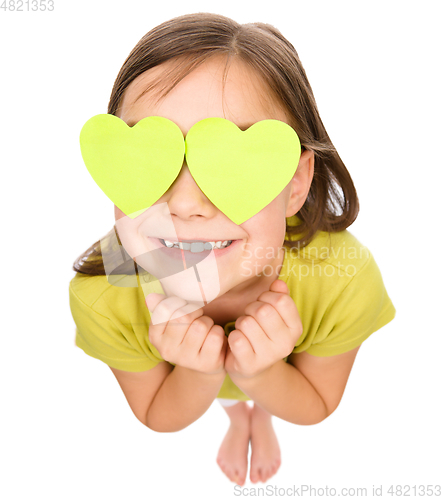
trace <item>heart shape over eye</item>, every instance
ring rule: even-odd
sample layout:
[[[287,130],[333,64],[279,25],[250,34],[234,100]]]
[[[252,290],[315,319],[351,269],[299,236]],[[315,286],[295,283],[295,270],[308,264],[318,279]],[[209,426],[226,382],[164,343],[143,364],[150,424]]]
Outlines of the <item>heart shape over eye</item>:
[[[131,128],[117,116],[107,114],[99,114],[87,121],[81,130],[80,137],[81,152],[85,164],[96,183],[117,207],[132,218],[154,204],[167,190],[177,177],[183,165],[185,147],[183,135],[179,127],[173,122],[165,118],[154,116],[144,118]]]
[[[271,202],[285,187],[296,172],[301,152],[301,145],[297,134],[294,129],[284,122],[276,120],[265,120],[255,123],[244,132],[231,121],[220,118],[207,118],[196,123],[189,131],[186,137],[186,160],[190,171],[199,187],[217,208],[238,225],[255,215]]]
[[[190,171],[199,187],[217,208],[237,224],[241,224],[259,212],[277,196],[290,181],[297,168],[301,152],[300,141],[295,131],[286,123],[276,120],[263,120],[242,131],[231,121],[221,118],[209,118],[201,120],[192,126],[184,140],[181,130],[175,123],[166,118],[154,116],[144,118],[131,128],[117,116],[107,114],[99,114],[87,121],[80,134],[80,142],[83,159],[91,175],[98,185],[117,207],[132,219],[155,203],[168,189],[180,173],[186,149],[186,160]]]

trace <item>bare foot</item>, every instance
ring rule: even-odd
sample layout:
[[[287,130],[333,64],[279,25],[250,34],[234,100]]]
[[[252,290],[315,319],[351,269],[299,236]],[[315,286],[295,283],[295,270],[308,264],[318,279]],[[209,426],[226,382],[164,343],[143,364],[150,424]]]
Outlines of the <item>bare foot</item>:
[[[251,456],[250,479],[253,484],[259,481],[265,482],[276,473],[280,466],[281,462],[281,456],[280,449],[276,435],[272,425],[272,416],[258,405],[254,404],[254,406],[251,410]]]
[[[231,420],[231,423],[226,435],[220,447],[217,458],[217,463],[229,479],[242,487],[245,483],[248,465],[248,458],[250,431],[250,416],[251,408],[244,402],[240,402],[233,406],[224,408]]]

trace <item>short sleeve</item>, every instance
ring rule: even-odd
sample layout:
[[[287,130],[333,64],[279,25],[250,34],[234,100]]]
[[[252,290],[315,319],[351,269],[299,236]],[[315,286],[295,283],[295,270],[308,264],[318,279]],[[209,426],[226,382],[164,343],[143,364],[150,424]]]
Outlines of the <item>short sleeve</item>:
[[[149,370],[154,367],[161,361],[152,353],[144,351],[136,341],[130,341],[132,332],[126,332],[119,328],[108,318],[104,316],[82,301],[70,286],[69,291],[70,308],[76,327],[75,344],[88,355],[101,361],[114,368],[126,371],[137,372]]]
[[[394,319],[396,311],[388,295],[379,269],[372,255],[369,253],[369,259],[358,272],[354,275],[332,303],[328,307],[325,312],[318,331],[313,342],[306,352],[315,356],[323,357],[335,355],[350,351],[358,346],[372,334]]]

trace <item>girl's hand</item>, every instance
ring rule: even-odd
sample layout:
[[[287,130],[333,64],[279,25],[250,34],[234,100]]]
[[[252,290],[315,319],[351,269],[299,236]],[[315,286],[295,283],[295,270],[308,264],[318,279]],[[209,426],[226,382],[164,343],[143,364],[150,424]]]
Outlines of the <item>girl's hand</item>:
[[[303,330],[302,324],[295,304],[289,293],[286,283],[281,280],[275,280],[270,287],[270,291],[262,293],[255,302],[250,303],[245,310],[246,315],[238,318],[235,324],[236,329],[229,334],[228,341],[229,347],[225,362],[225,368],[230,375],[240,377],[251,378],[264,371],[291,353]]]
[[[151,321],[149,327],[149,340],[158,351],[164,360],[179,366],[207,374],[225,373],[224,363],[227,347],[227,340],[222,327],[214,324],[213,320],[207,316],[203,316],[203,308],[195,310],[195,306],[187,303],[184,299],[174,296],[166,297],[160,294],[153,293],[146,296],[146,304],[151,313]]]

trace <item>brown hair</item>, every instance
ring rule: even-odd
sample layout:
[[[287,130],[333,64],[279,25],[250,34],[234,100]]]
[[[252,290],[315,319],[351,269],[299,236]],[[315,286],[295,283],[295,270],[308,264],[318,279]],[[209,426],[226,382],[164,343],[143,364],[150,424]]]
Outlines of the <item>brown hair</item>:
[[[284,246],[298,251],[311,242],[317,231],[336,232],[343,231],[356,220],[359,210],[358,197],[350,175],[332,143],[320,118],[312,90],[296,51],[290,42],[273,26],[262,23],[240,24],[224,16],[205,13],[197,13],[178,17],[161,24],[149,32],[138,42],[125,61],[117,77],[112,90],[107,113],[117,115],[122,102],[125,90],[134,79],[149,69],[171,60],[176,62],[167,78],[155,81],[143,93],[161,85],[161,97],[173,89],[185,76],[210,57],[224,55],[227,59],[225,70],[226,75],[229,62],[233,57],[247,65],[268,87],[272,96],[282,107],[299,137],[303,149],[313,150],[315,157],[314,175],[306,201],[297,214],[300,224],[288,225],[286,229],[290,240],[284,240]],[[77,272],[93,275],[105,275],[99,240],[74,261],[73,269]]]

